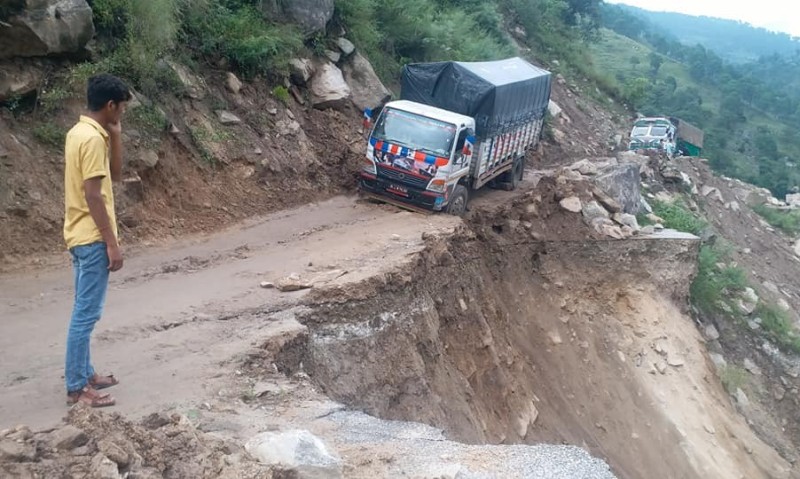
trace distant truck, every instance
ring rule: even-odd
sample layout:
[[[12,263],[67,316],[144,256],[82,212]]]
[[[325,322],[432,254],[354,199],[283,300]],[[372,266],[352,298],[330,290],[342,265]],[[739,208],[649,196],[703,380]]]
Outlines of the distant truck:
[[[703,148],[704,134],[702,130],[678,118],[670,117],[650,117],[638,119],[634,124],[630,137],[629,150],[663,150],[671,156],[677,155],[690,156],[700,156]]]
[[[369,196],[412,209],[440,211],[461,215],[466,211],[470,190],[476,190],[493,181],[500,181],[513,190],[522,178],[526,151],[538,143],[542,133],[544,117],[550,98],[551,74],[519,58],[491,62],[446,62],[411,64],[403,67],[401,100],[385,104],[368,136],[367,153],[360,178],[360,190]]]

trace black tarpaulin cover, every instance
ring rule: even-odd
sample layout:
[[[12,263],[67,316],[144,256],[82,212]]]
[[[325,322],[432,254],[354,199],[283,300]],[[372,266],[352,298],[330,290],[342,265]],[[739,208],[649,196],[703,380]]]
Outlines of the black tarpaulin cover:
[[[506,131],[528,121],[544,118],[550,97],[551,73],[536,67],[521,58],[512,58],[504,60],[487,62],[443,62],[410,64],[403,67],[401,98],[463,114],[475,118],[478,137],[485,137]]]

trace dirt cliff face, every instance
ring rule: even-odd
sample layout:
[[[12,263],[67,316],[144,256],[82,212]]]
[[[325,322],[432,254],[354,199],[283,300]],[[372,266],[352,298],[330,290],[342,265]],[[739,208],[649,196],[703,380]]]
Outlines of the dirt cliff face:
[[[349,289],[338,289],[312,294],[309,311],[299,318],[310,332],[282,350],[281,367],[290,373],[302,367],[332,398],[382,418],[419,421],[442,428],[454,439],[471,443],[507,443],[564,442],[586,446],[592,453],[607,458],[619,477],[651,477],[654,470],[663,471],[662,477],[735,477],[744,470],[747,477],[787,477],[788,465],[755,437],[722,399],[724,395],[703,379],[709,372],[697,332],[684,312],[699,244],[695,238],[562,241],[543,239],[522,221],[489,221],[489,215],[475,220],[450,239],[429,239],[430,246],[413,267]],[[696,399],[698,404],[677,404],[678,390]],[[586,227],[576,221],[569,228],[574,232]],[[750,457],[742,445],[759,451]]]

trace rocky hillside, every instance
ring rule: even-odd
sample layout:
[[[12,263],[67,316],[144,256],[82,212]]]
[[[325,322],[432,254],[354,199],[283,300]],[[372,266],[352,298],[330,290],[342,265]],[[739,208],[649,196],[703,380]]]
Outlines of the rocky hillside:
[[[45,261],[41,255],[61,250],[63,136],[83,109],[83,86],[88,75],[105,68],[121,72],[124,78],[148,91],[137,90],[124,124],[124,181],[116,188],[122,239],[127,245],[215,229],[242,219],[352,190],[364,146],[361,128],[361,109],[380,105],[392,96],[366,58],[335,24],[333,2],[328,0],[293,2],[290,7],[264,6],[263,14],[299,29],[307,40],[300,56],[288,60],[286,71],[254,72],[222,55],[194,59],[174,53],[152,61],[145,80],[133,66],[119,67],[102,31],[93,40],[93,31],[108,22],[98,9],[107,2],[95,2],[95,15],[85,0],[54,0],[46,2],[17,2],[18,9],[4,9],[0,31],[0,130],[0,230],[0,252],[5,266]],[[557,119],[544,152],[539,151],[538,160],[554,165],[575,154],[603,154],[614,135],[619,144],[619,114],[610,114],[579,96],[580,87],[559,76],[553,95]],[[525,41],[524,32],[516,32],[517,41]],[[157,79],[155,88],[147,79]]]
[[[336,50],[325,50],[322,55],[294,59],[285,83],[274,85],[261,76],[243,82],[233,71],[217,67],[193,68],[174,60],[161,60],[157,65],[178,83],[153,99],[137,91],[124,124],[123,145],[125,149],[124,180],[117,190],[123,242],[127,243],[217,228],[244,217],[310,201],[352,188],[363,144],[360,109],[384,103],[390,96],[369,63],[344,36],[335,39]],[[27,2],[20,12],[7,18],[0,28],[0,101],[5,108],[0,109],[0,172],[0,242],[4,263],[60,248],[63,134],[75,121],[82,108],[82,91],[89,63],[78,63],[82,58],[92,58],[92,12],[85,1]],[[285,14],[306,28],[318,31],[332,17],[332,2],[319,2],[329,4],[326,9],[292,7]]]

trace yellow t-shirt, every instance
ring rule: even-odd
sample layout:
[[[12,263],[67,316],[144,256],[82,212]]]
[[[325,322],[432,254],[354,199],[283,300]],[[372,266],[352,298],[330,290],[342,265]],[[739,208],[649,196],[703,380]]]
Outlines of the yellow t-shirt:
[[[86,116],[81,116],[79,122],[67,133],[65,145],[65,210],[64,237],[68,248],[102,241],[102,236],[91,215],[85,198],[84,181],[93,178],[102,177],[101,192],[115,237],[118,237],[109,160],[109,139],[107,131],[97,122]]]

